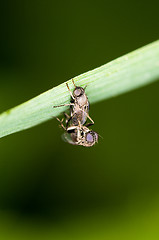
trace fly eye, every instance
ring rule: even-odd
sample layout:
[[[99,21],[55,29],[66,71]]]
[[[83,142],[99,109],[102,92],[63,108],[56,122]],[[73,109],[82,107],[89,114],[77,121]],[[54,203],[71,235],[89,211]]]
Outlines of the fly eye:
[[[78,97],[78,95],[79,97],[82,93],[81,89],[75,89],[74,91],[74,95]]]
[[[91,133],[87,133],[86,138],[87,142],[92,143],[94,142],[94,138],[92,134]]]

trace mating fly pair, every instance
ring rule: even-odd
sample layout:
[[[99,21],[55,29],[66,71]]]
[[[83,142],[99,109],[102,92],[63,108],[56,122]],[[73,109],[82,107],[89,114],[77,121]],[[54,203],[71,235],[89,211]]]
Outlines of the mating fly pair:
[[[66,120],[65,122],[66,126],[64,126],[63,121],[64,119],[60,120],[57,118],[65,132],[63,136],[64,141],[66,141],[71,144],[76,145],[81,145],[86,147],[90,147],[94,145],[98,140],[98,134],[95,132],[89,129],[88,127],[94,124],[94,122],[89,115],[89,102],[85,92],[85,89],[81,87],[75,85],[75,84],[72,78],[72,81],[75,87],[73,94],[71,91],[67,83],[66,84],[71,96],[71,99],[70,104],[65,104],[57,106],[54,106],[54,108],[64,106],[70,106],[70,117],[68,114],[64,113]],[[87,118],[89,118],[91,122],[86,124]]]

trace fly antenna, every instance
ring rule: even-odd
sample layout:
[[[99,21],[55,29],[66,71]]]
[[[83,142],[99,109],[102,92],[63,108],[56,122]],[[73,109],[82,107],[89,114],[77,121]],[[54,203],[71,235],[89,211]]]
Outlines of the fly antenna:
[[[74,82],[74,79],[72,77],[73,86],[74,84],[75,88],[77,87]]]

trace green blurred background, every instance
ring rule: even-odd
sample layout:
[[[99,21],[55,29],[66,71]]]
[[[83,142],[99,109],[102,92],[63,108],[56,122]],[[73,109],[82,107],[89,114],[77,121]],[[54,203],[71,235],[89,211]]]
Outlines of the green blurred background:
[[[96,146],[89,149],[70,145],[61,140],[62,130],[59,129],[57,121],[54,119],[31,129],[0,139],[0,239],[54,239],[58,240],[73,239],[159,239],[159,114],[158,110],[159,102],[159,82],[143,88],[106,101],[91,105],[90,116],[96,121],[93,129],[100,133],[103,137]],[[159,5],[158,1],[83,1],[40,1],[0,0],[0,7],[1,32],[0,43],[0,113],[23,102],[75,76],[95,68],[129,52],[158,39],[159,21],[158,13]]]

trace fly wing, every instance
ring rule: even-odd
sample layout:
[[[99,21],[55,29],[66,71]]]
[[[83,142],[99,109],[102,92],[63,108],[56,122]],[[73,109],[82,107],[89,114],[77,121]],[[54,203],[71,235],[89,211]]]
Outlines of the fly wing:
[[[68,142],[68,143],[73,145],[77,145],[77,143],[72,140],[71,137],[69,133],[65,133],[61,136],[63,140],[63,141]]]

